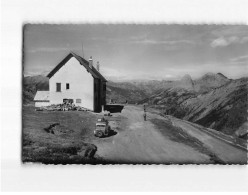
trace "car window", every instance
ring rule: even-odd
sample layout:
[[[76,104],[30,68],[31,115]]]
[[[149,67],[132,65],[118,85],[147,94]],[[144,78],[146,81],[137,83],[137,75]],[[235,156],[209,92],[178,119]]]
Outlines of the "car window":
[[[105,127],[105,125],[97,125],[97,127]]]

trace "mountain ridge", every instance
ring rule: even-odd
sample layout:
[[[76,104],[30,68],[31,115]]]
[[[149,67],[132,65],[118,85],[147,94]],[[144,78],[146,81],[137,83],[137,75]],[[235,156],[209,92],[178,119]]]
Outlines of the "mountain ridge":
[[[215,88],[223,85],[230,81],[227,77],[220,73],[215,74],[213,73],[208,73],[197,79],[193,80],[189,74],[184,75],[180,80],[173,81],[165,80],[131,81],[133,82],[124,81],[126,82],[115,82],[111,81],[111,80],[107,82],[107,102],[113,100],[117,102],[122,103],[127,101],[131,103],[137,103],[142,100],[150,96],[155,93],[157,93],[163,90],[173,88],[180,88],[199,93],[205,93]],[[30,102],[34,96],[37,90],[49,90],[48,78],[42,75],[37,75],[35,76],[30,76],[24,77],[23,81],[24,91],[27,92],[31,92],[26,94],[28,97],[28,102]]]
[[[193,80],[190,75],[186,75],[179,80],[175,81],[168,81],[164,80],[160,81],[155,80],[143,82],[120,82],[116,83],[111,81],[107,82],[107,102],[125,103],[126,102],[133,104],[147,104],[161,110],[161,112],[208,127],[221,131],[227,134],[234,135],[237,129],[243,128],[246,121],[247,111],[247,87],[248,77],[232,80],[220,73],[215,74],[211,73],[208,73],[197,79]],[[49,90],[49,85],[48,78],[40,75],[23,78],[23,103],[25,104],[32,103],[35,94],[37,90]]]
[[[140,102],[142,104],[148,104],[155,108],[160,109],[162,113],[174,116],[178,118],[199,124],[225,133],[231,135],[235,135],[238,129],[239,129],[246,124],[247,116],[247,95],[248,97],[247,88],[248,78],[240,78],[242,79],[231,80],[223,85],[212,89],[207,92],[201,93],[197,93],[183,89],[172,88],[165,90],[160,93],[154,95]]]

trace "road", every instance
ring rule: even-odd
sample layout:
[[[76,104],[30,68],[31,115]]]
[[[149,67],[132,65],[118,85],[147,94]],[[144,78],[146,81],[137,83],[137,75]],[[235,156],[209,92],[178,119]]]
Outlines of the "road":
[[[217,137],[211,135],[205,132],[198,128],[194,125],[191,125],[190,122],[186,122],[182,120],[172,117],[171,116],[171,120],[174,126],[177,126],[181,128],[185,131],[190,135],[196,138],[202,142],[203,144],[204,142],[205,147],[209,148],[209,150],[213,151],[216,155],[226,163],[231,164],[247,164],[247,151],[244,150],[246,149],[241,149],[237,147],[235,147],[227,141],[224,141]]]
[[[93,142],[98,148],[97,154],[109,162],[115,163],[152,164],[206,164],[219,162],[223,163],[236,163],[247,159],[247,155],[245,151],[238,149],[219,140],[209,141],[212,140],[211,136],[207,137],[204,134],[201,139],[198,132],[197,136],[192,132],[191,127],[187,126],[186,129],[179,129],[172,126],[184,126],[181,121],[180,125],[178,121],[168,123],[169,120],[155,113],[147,113],[147,121],[144,121],[143,116],[143,111],[141,107],[128,105],[123,109],[122,113],[115,113],[110,121],[111,127],[117,131],[116,135],[110,137],[97,139]],[[207,144],[203,143],[207,138],[208,140]],[[214,146],[209,145],[214,141]],[[229,158],[225,157],[229,155],[231,156]],[[155,125],[154,120],[157,121]],[[219,146],[218,150],[215,149]]]

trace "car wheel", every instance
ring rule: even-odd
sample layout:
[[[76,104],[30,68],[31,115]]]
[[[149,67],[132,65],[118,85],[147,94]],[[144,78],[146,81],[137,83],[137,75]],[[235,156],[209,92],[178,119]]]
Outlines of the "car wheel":
[[[96,135],[98,136],[96,137],[102,137],[103,135],[104,134],[100,131],[98,131]]]

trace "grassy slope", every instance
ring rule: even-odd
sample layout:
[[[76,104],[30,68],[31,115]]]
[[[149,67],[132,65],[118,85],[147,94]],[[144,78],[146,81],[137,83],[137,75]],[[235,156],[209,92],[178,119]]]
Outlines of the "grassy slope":
[[[80,151],[83,151],[92,146],[89,142],[94,139],[93,130],[95,127],[96,115],[88,112],[80,112],[72,111],[64,112],[58,111],[50,112],[42,111],[44,112],[35,111],[34,106],[23,106],[23,136],[22,147],[23,145],[22,158],[23,162],[36,162],[60,164],[73,163],[95,163],[100,159],[88,159],[81,155],[79,155]],[[43,129],[54,123],[59,123],[60,125],[54,130],[56,130],[55,134],[49,133]]]

